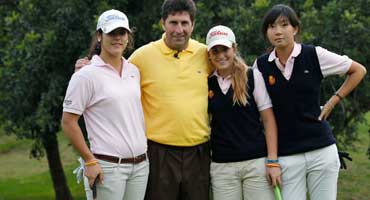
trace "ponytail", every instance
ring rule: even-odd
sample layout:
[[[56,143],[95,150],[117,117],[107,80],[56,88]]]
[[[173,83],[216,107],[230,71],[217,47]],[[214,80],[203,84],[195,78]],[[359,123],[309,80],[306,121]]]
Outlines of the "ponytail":
[[[98,41],[97,38],[98,35],[102,35],[102,31],[100,28],[99,31],[98,29],[92,39],[90,46],[88,55],[88,59],[91,60],[94,55],[100,55],[101,51],[101,42]]]

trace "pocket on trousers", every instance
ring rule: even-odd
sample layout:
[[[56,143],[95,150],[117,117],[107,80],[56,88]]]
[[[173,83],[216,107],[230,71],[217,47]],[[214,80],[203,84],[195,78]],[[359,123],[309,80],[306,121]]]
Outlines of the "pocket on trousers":
[[[335,144],[325,148],[327,148],[327,153],[327,159],[326,159],[328,163],[327,164],[327,170],[335,172],[339,172],[340,166],[340,162],[337,148]]]
[[[279,162],[281,167],[281,173],[282,181],[283,185],[288,184],[292,182],[292,178],[290,174],[289,173],[289,167],[287,162],[286,161],[286,160],[279,158]]]
[[[210,167],[210,172],[211,178],[215,176],[215,175],[220,173],[218,171],[219,165],[219,163],[211,162]]]
[[[104,177],[108,177],[113,175],[116,170],[118,165],[117,163],[111,163],[106,161],[100,160],[98,160],[100,166],[103,172]]]
[[[219,163],[211,162],[210,166],[210,170],[211,180],[213,177],[213,179],[217,178],[219,179],[223,179],[231,175],[232,173],[232,163]]]

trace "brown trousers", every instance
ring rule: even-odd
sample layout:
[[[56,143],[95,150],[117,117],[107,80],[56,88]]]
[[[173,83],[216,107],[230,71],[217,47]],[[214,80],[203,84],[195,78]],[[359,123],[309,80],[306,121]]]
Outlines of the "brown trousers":
[[[150,170],[148,183],[145,200],[209,200],[210,162],[210,150],[208,142],[198,145],[190,147],[182,147],[165,145],[153,142],[154,141],[148,141],[148,154],[150,165]]]

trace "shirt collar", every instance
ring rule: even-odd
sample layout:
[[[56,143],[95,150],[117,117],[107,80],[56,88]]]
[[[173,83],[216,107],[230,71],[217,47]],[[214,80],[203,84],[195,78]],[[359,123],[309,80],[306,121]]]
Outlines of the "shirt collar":
[[[302,47],[301,44],[299,44],[295,42],[294,45],[293,50],[290,56],[288,57],[291,58],[296,58],[301,52]],[[274,48],[272,52],[270,54],[268,60],[270,62],[274,61],[277,57],[276,56],[276,49]]]
[[[110,64],[105,63],[99,55],[94,55],[91,60],[91,63],[95,65],[96,66],[110,66]],[[121,57],[122,61],[122,62],[123,67],[126,63],[128,61],[125,59],[123,58],[125,57]]]
[[[97,66],[102,66],[107,65],[101,58],[99,55],[94,55],[91,60],[91,64],[92,63]]]
[[[164,32],[162,35],[162,37],[159,44],[161,45],[159,46],[162,52],[162,53],[167,54],[173,54],[177,52],[177,50],[174,50],[170,48],[166,45],[165,41],[164,41],[166,37],[165,34]],[[186,52],[193,53],[195,48],[195,47],[193,43],[192,39],[189,39],[188,43],[188,47],[184,50],[182,50]]]
[[[216,76],[218,78],[223,78],[222,76],[218,74],[217,70],[213,70],[215,71],[209,76],[211,77]],[[231,77],[231,75],[229,75],[225,77],[225,79],[230,79]]]

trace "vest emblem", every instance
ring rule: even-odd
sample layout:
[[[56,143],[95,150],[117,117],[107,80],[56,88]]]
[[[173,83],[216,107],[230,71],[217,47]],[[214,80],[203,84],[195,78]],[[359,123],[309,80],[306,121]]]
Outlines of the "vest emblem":
[[[214,93],[211,89],[210,91],[209,89],[208,94],[209,99],[212,99],[214,95]]]
[[[274,76],[273,75],[269,75],[268,78],[268,82],[270,86],[271,84],[271,86],[275,84],[276,82],[276,80]]]

